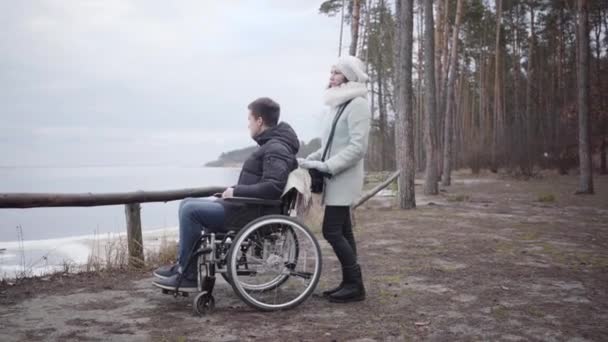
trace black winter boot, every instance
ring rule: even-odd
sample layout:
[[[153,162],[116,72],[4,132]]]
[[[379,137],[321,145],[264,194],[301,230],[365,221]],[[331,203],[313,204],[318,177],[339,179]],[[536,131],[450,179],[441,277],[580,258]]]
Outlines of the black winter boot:
[[[361,301],[365,299],[365,290],[362,278],[361,270],[359,265],[355,265],[355,266],[343,268],[344,276],[344,285],[341,289],[334,293],[328,296],[330,302],[343,303]]]

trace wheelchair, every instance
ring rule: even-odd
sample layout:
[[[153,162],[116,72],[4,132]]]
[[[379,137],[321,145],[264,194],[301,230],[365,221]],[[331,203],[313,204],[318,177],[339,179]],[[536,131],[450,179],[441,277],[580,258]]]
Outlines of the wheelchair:
[[[307,227],[296,218],[296,204],[299,194],[295,188],[289,191],[279,200],[268,200],[237,197],[223,199],[258,211],[261,216],[247,223],[240,229],[229,230],[225,233],[202,233],[201,238],[193,248],[187,263],[187,268],[195,261],[197,270],[198,293],[193,300],[193,310],[196,315],[206,315],[215,309],[215,299],[213,293],[216,277],[218,273],[230,284],[238,297],[251,307],[263,311],[287,310],[296,307],[307,299],[314,291],[320,278],[322,267],[321,250],[317,240]],[[161,289],[163,293],[186,297],[190,294],[179,290],[180,278],[174,290]],[[269,211],[273,214],[263,214]]]

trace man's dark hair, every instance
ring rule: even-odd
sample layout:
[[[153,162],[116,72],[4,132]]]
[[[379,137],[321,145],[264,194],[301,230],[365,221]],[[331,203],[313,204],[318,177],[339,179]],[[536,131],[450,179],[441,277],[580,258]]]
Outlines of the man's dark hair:
[[[265,125],[271,127],[276,126],[279,120],[280,114],[280,105],[271,99],[266,97],[262,97],[257,99],[249,104],[248,107],[254,117],[258,118],[261,117]]]

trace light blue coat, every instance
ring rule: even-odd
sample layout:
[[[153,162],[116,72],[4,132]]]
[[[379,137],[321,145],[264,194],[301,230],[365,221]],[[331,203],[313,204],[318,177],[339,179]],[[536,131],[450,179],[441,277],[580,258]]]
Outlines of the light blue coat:
[[[325,161],[333,178],[325,180],[325,189],[323,195],[323,204],[333,206],[349,206],[361,196],[364,178],[364,157],[367,150],[370,127],[371,115],[367,99],[360,97],[355,97],[345,109],[337,123],[332,143]],[[326,115],[322,137],[322,147],[306,158],[310,160],[320,160],[328,140],[333,120],[340,105],[331,109],[330,114]]]

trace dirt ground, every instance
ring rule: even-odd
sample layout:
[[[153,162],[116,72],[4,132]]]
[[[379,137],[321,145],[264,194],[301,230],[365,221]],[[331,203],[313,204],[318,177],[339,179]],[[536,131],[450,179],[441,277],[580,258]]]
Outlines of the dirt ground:
[[[463,173],[455,177],[454,184],[432,198],[419,195],[417,210],[402,211],[394,209],[390,198],[376,198],[356,211],[356,236],[367,289],[367,301],[351,304],[331,304],[317,295],[338,281],[339,264],[327,244],[323,242],[324,264],[323,275],[314,296],[291,311],[266,313],[255,311],[240,301],[229,285],[221,281],[216,284],[216,312],[205,317],[192,316],[191,298],[172,298],[152,287],[150,273],[56,276],[0,286],[0,341],[78,340],[83,341],[360,341],[408,341],[412,340],[457,341],[608,341],[608,176],[595,176],[596,195],[573,195],[577,180],[576,176],[547,175],[541,179],[522,181],[491,175],[476,177]]]

